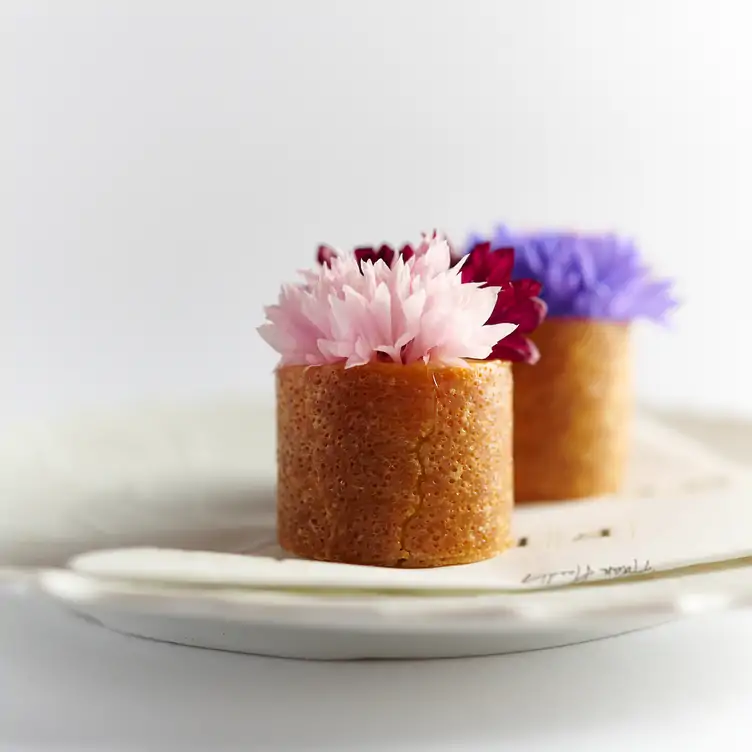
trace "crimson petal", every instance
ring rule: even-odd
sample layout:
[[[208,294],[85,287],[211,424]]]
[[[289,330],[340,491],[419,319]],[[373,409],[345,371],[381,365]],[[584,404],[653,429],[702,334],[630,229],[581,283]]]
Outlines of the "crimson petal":
[[[519,279],[514,281],[515,288],[519,290],[525,297],[540,297],[543,287],[539,281],[532,279]]]
[[[409,261],[415,254],[414,250],[410,244],[405,244],[400,251],[400,254],[405,262]]]
[[[322,266],[327,265],[325,266],[331,267],[332,261],[337,255],[336,251],[330,247],[325,245],[319,245],[317,252],[317,263]]]
[[[509,281],[512,274],[514,263],[514,248],[501,248],[493,251],[489,259],[491,263],[491,268],[487,278],[487,281],[490,286],[500,286]]]
[[[525,299],[515,301],[514,305],[504,310],[494,310],[493,317],[496,323],[506,322],[513,323],[518,325],[518,330],[522,333],[531,333],[540,325],[544,318],[547,310],[544,302],[537,298],[523,298]]]
[[[493,349],[489,359],[495,359],[532,364],[536,363],[540,356],[538,349],[532,341],[523,335],[515,331],[500,341]]]
[[[383,260],[387,265],[387,266],[391,267],[395,257],[395,251],[390,246],[386,244],[382,244],[378,250],[376,256],[376,260]]]

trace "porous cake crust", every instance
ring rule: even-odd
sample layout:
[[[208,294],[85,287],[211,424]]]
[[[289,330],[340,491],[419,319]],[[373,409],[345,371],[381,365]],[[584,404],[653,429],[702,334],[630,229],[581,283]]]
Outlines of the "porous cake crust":
[[[534,366],[514,364],[514,443],[515,497],[517,502],[575,499],[617,492],[623,481],[627,459],[633,410],[629,337],[630,330],[627,324],[588,320],[551,318],[545,321],[531,337],[541,351],[540,361]]]
[[[293,554],[319,560],[393,567],[431,567],[472,562],[492,557],[509,547],[513,492],[512,443],[512,371],[509,363],[471,361],[466,368],[412,364],[377,363],[346,369],[342,365],[280,367],[277,372],[278,468],[278,533],[281,546]]]

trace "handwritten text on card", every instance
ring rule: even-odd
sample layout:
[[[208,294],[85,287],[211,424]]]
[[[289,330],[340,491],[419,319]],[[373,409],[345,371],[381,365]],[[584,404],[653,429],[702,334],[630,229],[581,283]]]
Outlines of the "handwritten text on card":
[[[573,568],[541,573],[527,573],[522,580],[522,584],[541,587],[560,586],[604,579],[612,579],[650,573],[653,569],[648,560],[641,561],[634,558],[631,563],[598,567],[594,567],[588,564],[578,565]]]

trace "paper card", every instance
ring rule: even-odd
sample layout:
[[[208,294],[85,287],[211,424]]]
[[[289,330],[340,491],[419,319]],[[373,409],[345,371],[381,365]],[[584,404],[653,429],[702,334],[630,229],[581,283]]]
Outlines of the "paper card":
[[[752,556],[752,485],[721,496],[693,500],[691,506],[678,499],[653,502],[607,499],[573,504],[569,510],[564,504],[520,512],[518,530],[533,542],[539,535],[559,544],[517,547],[492,560],[470,565],[421,570],[376,568],[324,563],[264,555],[242,555],[162,549],[127,549],[90,553],[72,560],[71,569],[90,576],[210,587],[333,590],[521,591],[608,580],[676,570],[696,564],[731,560]],[[574,533],[590,526],[595,534],[590,538]],[[598,533],[605,528],[612,532],[607,537]]]

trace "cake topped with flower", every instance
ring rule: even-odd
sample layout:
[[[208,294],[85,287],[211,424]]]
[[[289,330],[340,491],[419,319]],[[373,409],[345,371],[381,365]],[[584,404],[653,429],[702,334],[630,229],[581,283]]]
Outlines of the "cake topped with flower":
[[[302,272],[299,282],[282,286],[277,304],[267,307],[260,334],[281,356],[275,373],[277,402],[277,533],[282,548],[298,556],[330,562],[395,567],[429,567],[465,564],[490,558],[510,547],[513,501],[513,360],[534,360],[536,353],[526,336],[545,315],[538,282],[512,282],[513,251],[493,255],[480,248],[457,262],[446,238],[434,231],[415,245],[359,247],[345,254],[325,245],[318,248],[316,268]]]
[[[281,364],[321,365],[342,362],[349,368],[377,361],[407,364],[418,361],[458,366],[467,360],[501,359],[520,360],[531,358],[531,348],[523,334],[535,328],[545,314],[545,306],[537,297],[541,286],[530,280],[512,283],[513,251],[489,257],[485,249],[478,249],[454,265],[450,245],[442,234],[425,235],[417,246],[405,245],[398,252],[389,246],[356,248],[352,253],[342,253],[323,245],[317,253],[318,268],[303,272],[300,283],[283,285],[277,304],[265,308],[267,322],[258,329],[262,337],[281,355]]]
[[[663,323],[678,304],[673,294],[673,280],[656,278],[633,241],[613,234],[590,234],[552,231],[532,232],[516,232],[503,225],[497,227],[490,240],[477,235],[471,236],[466,248],[469,254],[479,247],[510,248],[514,249],[512,279],[531,278],[542,283],[542,298],[548,306],[548,316],[552,318],[564,317],[626,322],[641,318]]]
[[[497,274],[510,277],[519,300],[508,292],[507,299],[515,303],[514,315],[501,315],[519,327],[496,346],[500,350],[534,330],[535,345],[522,339],[519,352],[531,363],[540,347],[541,361],[535,368],[514,368],[514,462],[516,503],[565,500],[611,495],[621,488],[629,459],[630,433],[634,410],[631,323],[641,318],[664,324],[677,304],[671,279],[657,278],[633,241],[613,234],[558,231],[518,232],[501,225],[488,237],[472,235],[464,249],[462,273],[470,280],[486,279],[491,285]],[[547,320],[537,329],[539,307],[547,307]],[[501,292],[496,306],[503,306]],[[525,292],[535,295],[525,301]]]

